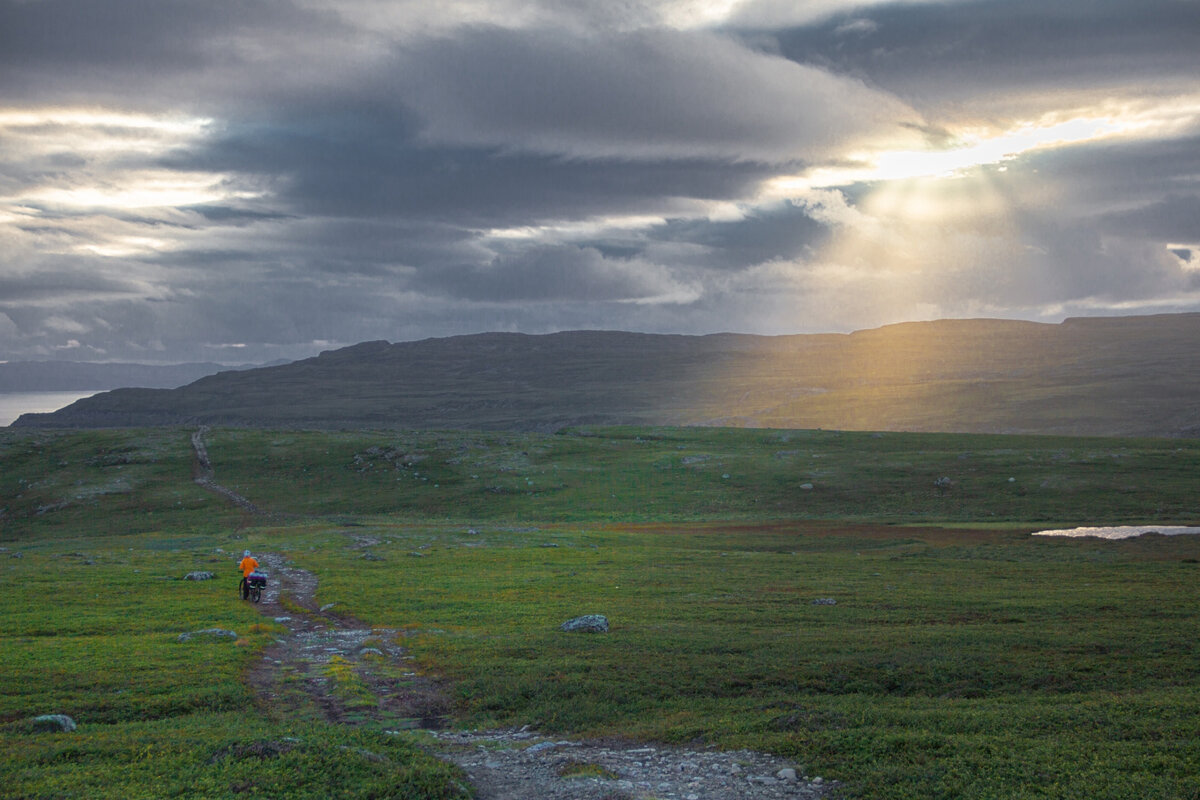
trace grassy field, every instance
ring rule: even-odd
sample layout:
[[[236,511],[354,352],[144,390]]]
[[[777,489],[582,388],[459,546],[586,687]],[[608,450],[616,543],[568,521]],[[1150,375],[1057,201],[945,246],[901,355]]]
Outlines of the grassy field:
[[[450,677],[460,721],[473,726],[532,724],[542,730],[765,750],[797,759],[809,773],[845,781],[848,796],[868,798],[1197,798],[1200,794],[1200,628],[1196,612],[1200,538],[1151,536],[1121,542],[1029,537],[1039,527],[1109,522],[1194,524],[1200,444],[1188,441],[688,429],[593,429],[555,435],[340,433],[216,430],[206,436],[217,479],[273,514],[253,517],[191,483],[190,430],[0,433],[0,781],[18,797],[200,797],[232,792],[275,797],[455,797],[460,791],[454,771],[422,753],[419,739],[290,719],[256,704],[241,676],[274,631],[233,595],[234,555],[243,548],[284,553],[321,579],[319,597],[376,626],[400,627],[425,669]],[[613,627],[607,636],[565,635],[556,625],[583,613],[606,613]],[[64,712],[81,723],[75,734],[28,733],[29,717]],[[212,627],[235,629],[239,640],[177,642],[180,632]],[[197,568],[221,577],[203,584],[179,579]]]

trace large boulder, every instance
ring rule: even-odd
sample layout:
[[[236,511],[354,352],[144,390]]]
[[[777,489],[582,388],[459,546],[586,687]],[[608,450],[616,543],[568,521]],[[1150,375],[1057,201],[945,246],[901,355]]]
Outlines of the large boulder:
[[[51,714],[49,715],[43,715],[33,718],[29,724],[29,728],[34,732],[72,732],[76,730],[76,723],[71,717],[63,714]]]
[[[566,632],[607,633],[609,630],[609,624],[607,619],[604,615],[594,614],[577,617],[567,621],[560,625],[560,630]]]

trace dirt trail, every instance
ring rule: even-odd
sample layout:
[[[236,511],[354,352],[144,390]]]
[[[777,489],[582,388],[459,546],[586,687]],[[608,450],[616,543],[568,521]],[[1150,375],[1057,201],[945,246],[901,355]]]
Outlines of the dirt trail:
[[[441,728],[448,722],[449,705],[439,683],[417,673],[411,657],[399,643],[403,634],[395,629],[371,627],[337,612],[336,606],[319,609],[315,604],[316,576],[288,564],[279,554],[269,553],[259,557],[270,578],[259,609],[288,631],[267,649],[247,678],[253,688],[270,707],[290,713],[311,713],[314,709],[328,721],[360,724],[373,721],[397,728]]]
[[[266,513],[246,498],[230,489],[221,485],[216,482],[213,468],[203,438],[208,428],[202,427],[192,434],[191,440],[196,459],[193,479],[195,483],[211,491],[224,497],[240,508],[252,514],[262,515]]]
[[[290,565],[279,554],[269,553],[259,557],[271,576],[259,610],[287,629],[249,674],[249,683],[266,705],[286,713],[319,713],[330,722],[426,729],[434,739],[434,753],[464,769],[480,800],[639,800],[725,800],[822,797],[831,785],[799,775],[787,760],[748,751],[690,750],[617,741],[558,740],[526,729],[482,731],[448,730],[450,705],[440,683],[420,674],[402,643],[403,631],[372,627],[337,613],[336,606],[317,608],[314,598],[318,583],[313,574]],[[354,692],[345,691],[348,676],[353,676]]]
[[[451,705],[440,682],[422,674],[403,646],[403,631],[371,627],[338,612],[337,606],[317,607],[315,598],[318,582],[316,576],[287,562],[280,554],[269,553],[258,556],[270,576],[259,610],[286,631],[271,645],[248,675],[248,683],[267,706],[288,714],[317,714],[331,722],[380,726],[389,729],[421,728],[430,734],[434,754],[463,768],[480,800],[734,800],[817,799],[827,794],[834,784],[805,776],[787,760],[748,751],[694,750],[626,742],[555,739],[525,728],[516,730],[469,731],[449,729]],[[206,478],[201,484],[249,510],[253,505],[217,484],[202,446],[202,430],[192,438]]]

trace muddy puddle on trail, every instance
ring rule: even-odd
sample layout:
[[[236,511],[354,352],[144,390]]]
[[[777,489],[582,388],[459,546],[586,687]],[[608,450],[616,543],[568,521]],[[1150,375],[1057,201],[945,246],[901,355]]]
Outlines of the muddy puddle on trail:
[[[618,741],[592,742],[551,738],[527,729],[480,731],[450,730],[450,705],[443,685],[420,673],[402,645],[403,633],[396,629],[371,627],[337,612],[336,607],[317,608],[314,600],[318,583],[315,575],[290,565],[279,554],[265,554],[261,559],[270,576],[259,610],[287,632],[270,645],[248,675],[249,684],[266,706],[287,716],[315,716],[340,724],[369,725],[384,730],[424,729],[430,752],[464,770],[479,800],[750,800],[798,799],[818,800],[836,784],[803,775],[798,767],[784,759],[747,751],[691,750]]]

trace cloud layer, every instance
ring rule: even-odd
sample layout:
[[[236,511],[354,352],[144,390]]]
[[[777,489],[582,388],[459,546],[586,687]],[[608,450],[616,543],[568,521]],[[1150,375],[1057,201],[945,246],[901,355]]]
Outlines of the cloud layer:
[[[1070,315],[1200,310],[1200,79],[1194,70],[1197,11],[1188,2],[1104,0],[1060,6],[1003,2],[888,3],[526,2],[467,0],[445,3],[297,0],[0,0],[0,358],[266,361],[368,339],[398,340],[476,331],[608,328],[690,333],[726,330],[779,333],[853,329],[909,319],[987,315],[1052,320]]]

